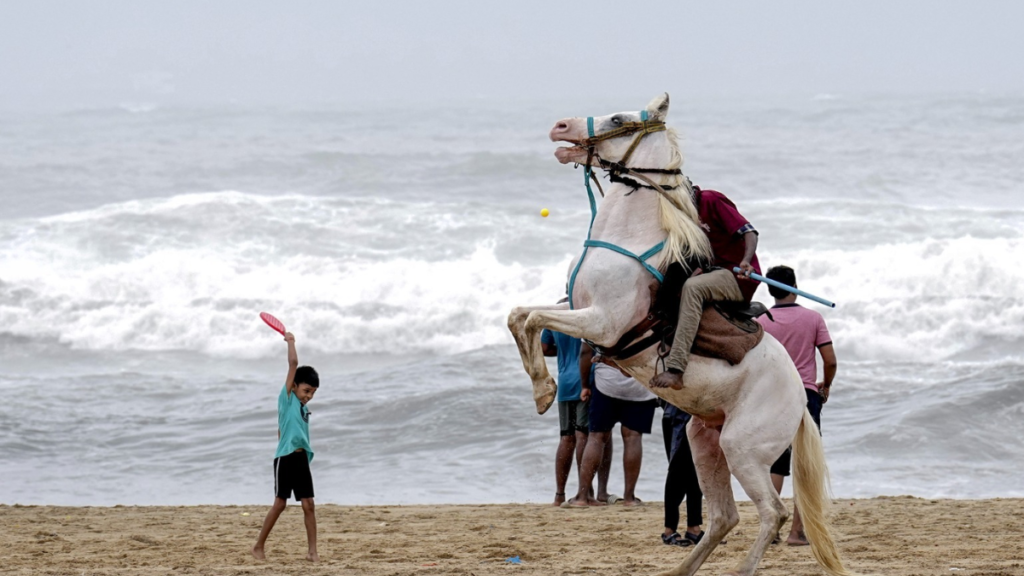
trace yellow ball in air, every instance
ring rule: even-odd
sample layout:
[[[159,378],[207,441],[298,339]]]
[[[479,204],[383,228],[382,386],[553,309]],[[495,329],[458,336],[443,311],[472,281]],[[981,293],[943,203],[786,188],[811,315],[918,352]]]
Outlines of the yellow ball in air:
[[[542,217],[547,217],[550,213],[548,209],[546,208],[542,208],[544,209],[541,209],[540,213]]]

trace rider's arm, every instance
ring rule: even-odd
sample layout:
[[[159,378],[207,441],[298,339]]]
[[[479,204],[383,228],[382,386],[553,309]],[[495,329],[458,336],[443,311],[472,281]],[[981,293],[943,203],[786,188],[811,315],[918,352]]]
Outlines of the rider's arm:
[[[714,197],[715,216],[724,230],[732,231],[733,234],[740,237],[729,240],[739,242],[741,237],[744,245],[744,254],[739,266],[743,270],[744,276],[756,271],[750,263],[754,257],[758,240],[756,228],[737,209],[734,204],[723,196],[719,195]]]
[[[750,263],[755,254],[758,242],[758,233],[754,230],[750,230],[743,233],[743,238],[745,245],[744,255],[739,267],[746,273],[756,272]]]

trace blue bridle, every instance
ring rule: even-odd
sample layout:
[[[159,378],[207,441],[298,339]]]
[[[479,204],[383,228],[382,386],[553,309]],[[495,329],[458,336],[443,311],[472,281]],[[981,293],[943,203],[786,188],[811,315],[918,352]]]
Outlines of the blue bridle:
[[[634,253],[620,246],[599,240],[591,240],[591,234],[593,225],[597,212],[596,200],[591,188],[592,170],[589,158],[584,171],[585,183],[591,211],[591,219],[583,252],[571,274],[568,287],[569,308],[574,310],[573,299],[573,293],[576,278],[590,247],[603,248],[616,252],[636,260],[661,283],[665,279],[660,271],[649,264],[647,260],[664,249],[665,241],[659,243],[640,255]],[[627,154],[627,158],[642,137],[650,132],[648,125],[648,114],[646,110],[642,110],[640,114],[644,132],[637,139]],[[595,144],[594,117],[587,117],[588,138],[591,148]],[[612,136],[609,132],[607,137],[615,137],[628,135],[633,132],[626,132]],[[620,162],[625,164],[626,156]]]

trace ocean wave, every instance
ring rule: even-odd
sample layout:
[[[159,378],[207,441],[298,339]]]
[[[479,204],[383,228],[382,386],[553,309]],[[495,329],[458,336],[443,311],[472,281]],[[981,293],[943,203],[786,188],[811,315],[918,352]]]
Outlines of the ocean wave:
[[[761,257],[762,267],[786,263],[797,271],[800,288],[837,302],[838,308],[824,312],[837,348],[856,359],[933,362],[949,359],[1023,355],[1024,334],[1018,329],[1024,320],[1024,297],[1018,289],[1024,282],[1024,271],[1008,264],[1024,251],[1024,238],[968,238],[930,239],[849,250],[797,250],[786,253],[765,252]],[[760,288],[759,299],[772,301],[765,288]]]
[[[296,194],[268,196],[229,191],[125,202],[44,218],[0,222],[0,323],[11,336],[54,339],[73,348],[91,350],[189,350],[220,356],[250,357],[264,353],[256,313],[264,309],[277,314],[313,348],[330,353],[370,354],[391,351],[397,338],[407,352],[453,353],[511,341],[503,322],[511,306],[551,302],[563,293],[569,259],[578,252],[587,219],[583,210],[560,221],[539,218],[533,211],[483,202],[404,202],[390,199],[313,197]],[[1008,264],[1024,251],[1024,241],[1015,212],[935,210],[910,208],[888,209],[887,236],[876,236],[863,202],[832,203],[835,210],[826,218],[819,202],[791,202],[779,217],[781,242],[767,238],[760,254],[763,267],[784,263],[797,269],[801,287],[837,302],[839,308],[823,312],[843,357],[860,360],[931,362],[1020,356],[1024,341],[1017,328],[1024,321],[1023,272]],[[936,229],[929,239],[914,233],[922,227]],[[763,287],[757,297],[771,301]],[[755,202],[754,214],[768,208]],[[828,238],[815,246],[810,239]]]
[[[513,305],[554,301],[563,291],[567,259],[558,266],[533,266],[499,261],[493,245],[483,244],[461,256],[435,261],[398,256],[384,260],[341,260],[331,255],[297,254],[262,260],[244,245],[231,250],[194,246],[147,247],[141,255],[122,254],[105,262],[86,248],[77,252],[73,246],[50,246],[33,254],[22,251],[0,253],[3,275],[0,290],[0,323],[10,335],[55,339],[74,348],[98,350],[193,350],[220,356],[252,357],[266,354],[275,341],[257,319],[258,311],[272,311],[302,338],[305,346],[331,353],[398,353],[395,342],[401,342],[403,352],[456,352],[510,340],[503,320]]]

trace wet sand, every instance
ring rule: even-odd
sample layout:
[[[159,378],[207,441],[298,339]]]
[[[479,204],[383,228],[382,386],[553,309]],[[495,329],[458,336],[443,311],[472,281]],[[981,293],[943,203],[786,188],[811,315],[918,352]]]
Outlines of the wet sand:
[[[0,573],[23,575],[152,575],[161,574],[260,575],[281,574],[394,576],[443,574],[474,575],[522,573],[541,575],[647,575],[675,566],[689,550],[661,545],[662,508],[659,502],[641,508],[561,509],[538,505],[384,506],[318,506],[320,565],[305,562],[306,544],[301,508],[291,504],[268,539],[266,562],[257,561],[248,554],[268,506],[120,507],[109,508],[0,506]],[[832,524],[845,562],[851,571],[899,576],[977,575],[1024,576],[1024,499],[926,500],[908,496],[836,501]],[[748,550],[756,533],[756,513],[751,503],[740,503],[741,523],[723,546],[714,552],[700,574],[719,574],[733,567]],[[758,574],[771,575],[822,575],[808,549],[781,545],[771,546]],[[517,555],[522,564],[505,563]]]

